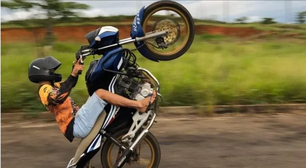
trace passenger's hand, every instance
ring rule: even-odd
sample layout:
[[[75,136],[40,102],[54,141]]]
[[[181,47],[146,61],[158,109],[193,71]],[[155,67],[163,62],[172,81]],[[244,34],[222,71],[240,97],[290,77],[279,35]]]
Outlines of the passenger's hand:
[[[74,65],[71,75],[76,77],[78,74],[80,70],[81,72],[84,68],[84,66],[85,65],[81,64],[80,59],[81,61],[81,57],[79,60],[73,62],[75,63],[73,63]]]

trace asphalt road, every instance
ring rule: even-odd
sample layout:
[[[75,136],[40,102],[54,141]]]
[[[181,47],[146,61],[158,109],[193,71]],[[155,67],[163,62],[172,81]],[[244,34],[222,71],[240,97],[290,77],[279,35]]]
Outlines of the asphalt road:
[[[306,114],[279,114],[277,115],[252,115],[228,116],[203,118],[195,117],[179,117],[174,118],[168,117],[158,117],[158,123],[154,125],[152,131],[160,142],[162,153],[161,168],[250,168],[306,168]],[[78,143],[78,140],[70,144],[61,134],[57,126],[52,123],[46,124],[34,123],[21,123],[17,124],[2,124],[1,150],[1,168],[64,168],[74,153]],[[100,168],[99,153],[93,160],[93,165]]]

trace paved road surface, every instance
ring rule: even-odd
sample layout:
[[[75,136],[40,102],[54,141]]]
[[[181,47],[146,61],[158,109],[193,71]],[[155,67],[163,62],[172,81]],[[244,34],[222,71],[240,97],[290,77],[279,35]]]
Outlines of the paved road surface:
[[[306,114],[279,114],[277,115],[255,115],[229,116],[202,118],[193,117],[187,118],[181,118],[159,117],[152,131],[158,139],[161,145],[162,153],[161,168],[306,168]],[[2,168],[64,168],[69,160],[73,155],[77,145],[78,141],[70,143],[60,134],[59,130],[55,124],[34,124],[24,123],[11,125],[3,124],[2,127],[1,152]],[[95,157],[93,162],[96,167],[100,167],[98,157]]]

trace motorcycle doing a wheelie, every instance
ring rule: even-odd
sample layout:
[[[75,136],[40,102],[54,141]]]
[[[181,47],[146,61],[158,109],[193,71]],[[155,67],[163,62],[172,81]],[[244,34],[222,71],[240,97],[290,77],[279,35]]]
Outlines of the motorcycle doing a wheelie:
[[[134,109],[123,107],[119,107],[109,104],[105,108],[96,121],[95,125],[92,129],[88,136],[81,140],[73,158],[68,163],[67,168],[80,168],[89,167],[90,161],[97,153],[101,148],[101,153],[100,160],[103,168],[120,168],[124,166],[129,167],[135,165],[140,166],[142,165],[147,168],[157,168],[160,162],[161,156],[160,146],[157,140],[150,130],[155,121],[159,104],[162,99],[160,92],[160,84],[153,74],[148,70],[139,66],[136,62],[136,57],[133,51],[137,50],[141,55],[154,62],[175,60],[188,51],[194,39],[194,22],[189,12],[185,7],[178,3],[173,1],[158,1],[146,7],[142,7],[139,12],[135,17],[131,27],[130,38],[123,39],[119,40],[119,33],[118,29],[112,26],[103,26],[86,34],[85,37],[88,41],[89,45],[82,46],[76,55],[77,59],[80,58],[82,63],[89,56],[97,55],[102,57],[92,60],[85,75],[86,84],[89,95],[92,95],[97,89],[101,88],[130,99],[137,100],[143,99],[155,90],[157,93],[156,101],[148,109],[146,113],[141,113]],[[123,47],[123,45],[133,43],[136,48],[132,50]],[[145,144],[148,144],[149,151],[147,159],[143,150]],[[118,148],[117,152],[112,152],[113,148]]]

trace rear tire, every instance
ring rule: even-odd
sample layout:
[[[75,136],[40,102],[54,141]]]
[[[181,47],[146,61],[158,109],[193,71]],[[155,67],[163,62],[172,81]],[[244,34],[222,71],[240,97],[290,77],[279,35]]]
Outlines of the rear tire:
[[[153,165],[150,167],[147,168],[158,168],[161,158],[161,152],[159,144],[157,140],[154,135],[150,132],[149,132],[145,138],[144,137],[143,141],[145,140],[152,145],[154,156]],[[113,168],[113,165],[110,164],[112,163],[109,163],[109,151],[114,143],[109,139],[107,139],[104,144],[101,150],[101,157],[100,155],[101,163],[103,168]],[[121,137],[127,133],[129,129],[123,129],[113,134],[113,137],[118,140]],[[116,160],[112,160],[113,164],[116,162]]]
[[[156,9],[169,8],[175,9],[175,12],[179,12],[185,17],[185,21],[188,23],[189,31],[189,36],[187,41],[185,45],[180,50],[175,53],[168,54],[164,54],[160,52],[158,53],[151,50],[151,49],[147,46],[151,44],[147,44],[143,46],[147,51],[150,55],[161,61],[168,61],[179,58],[181,56],[188,51],[188,50],[193,42],[194,38],[195,32],[194,22],[192,17],[188,10],[185,7],[178,3],[173,1],[163,0],[165,1],[159,1],[152,4],[147,7],[144,12],[144,16],[141,24],[144,29],[145,24],[145,22]]]

